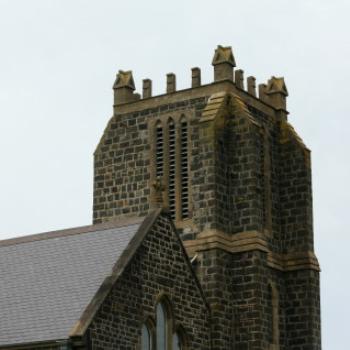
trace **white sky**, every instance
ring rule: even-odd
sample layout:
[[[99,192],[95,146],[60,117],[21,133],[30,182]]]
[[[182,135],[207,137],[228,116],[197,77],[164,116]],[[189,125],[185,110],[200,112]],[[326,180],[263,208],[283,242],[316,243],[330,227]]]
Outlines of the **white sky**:
[[[4,238],[87,224],[91,223],[92,203],[93,151],[112,113],[112,87],[117,69],[132,69],[139,92],[142,78],[152,78],[155,94],[165,92],[165,75],[169,72],[177,73],[178,89],[190,87],[190,67],[201,66],[203,83],[211,83],[213,72],[210,64],[216,44],[232,45],[238,68],[245,69],[246,76],[255,74],[258,83],[265,82],[271,75],[284,76],[290,93],[288,100],[291,122],[313,152],[314,217],[316,250],[322,267],[322,290],[323,349],[348,350],[349,300],[350,282],[346,257],[350,243],[347,223],[349,191],[346,182],[350,179],[349,150],[349,122],[348,93],[350,42],[350,2],[346,0],[278,0],[213,1],[201,0],[152,1],[84,0],[0,0],[0,156],[1,162],[0,189],[0,238]]]

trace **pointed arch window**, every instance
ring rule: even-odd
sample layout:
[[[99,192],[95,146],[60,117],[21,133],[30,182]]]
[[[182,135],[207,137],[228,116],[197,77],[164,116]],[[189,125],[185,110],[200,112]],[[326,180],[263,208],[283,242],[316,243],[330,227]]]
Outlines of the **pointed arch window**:
[[[157,303],[155,311],[156,319],[154,323],[152,318],[148,319],[142,326],[141,333],[141,350],[184,350],[188,347],[184,345],[186,339],[184,329],[179,324],[174,332],[174,325],[173,314],[171,310],[171,306],[167,299],[162,296],[162,300]]]
[[[157,350],[168,350],[167,342],[168,330],[168,322],[167,317],[166,310],[163,304],[161,303],[160,302],[157,306],[157,313],[156,318],[157,316],[156,327],[156,338]]]
[[[140,350],[154,350],[155,329],[155,324],[151,318],[149,318],[143,323],[141,331],[141,346]]]
[[[152,344],[151,333],[147,325],[145,324],[143,324],[142,329],[141,346],[141,350],[151,350],[152,348]]]

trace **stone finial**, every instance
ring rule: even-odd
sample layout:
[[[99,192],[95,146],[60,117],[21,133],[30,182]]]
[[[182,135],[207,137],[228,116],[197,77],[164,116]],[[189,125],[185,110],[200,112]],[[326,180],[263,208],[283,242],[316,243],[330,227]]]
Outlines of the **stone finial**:
[[[233,81],[233,69],[236,65],[234,57],[232,51],[232,47],[225,47],[218,45],[213,58],[212,63],[214,67],[214,81],[229,80]]]
[[[236,87],[240,89],[244,89],[244,71],[241,69],[235,71],[235,81]]]
[[[266,89],[266,93],[269,97],[269,102],[277,109],[287,110],[286,109],[286,98],[288,95],[288,91],[283,77],[278,78],[273,76],[268,82]]]
[[[259,84],[258,88],[259,98],[261,100],[266,102],[268,98],[267,94],[266,96],[266,91],[267,85],[265,84]]]
[[[143,82],[143,92],[142,97],[144,98],[148,98],[152,97],[152,80],[148,79],[144,79]]]
[[[135,85],[132,73],[132,71],[125,71],[119,70],[118,74],[117,75],[116,80],[113,87],[115,89],[127,87],[134,91],[135,89]]]
[[[267,89],[267,93],[271,94],[272,93],[280,93],[286,96],[288,96],[288,91],[283,77],[279,77],[279,78],[272,76],[270,80],[268,82]]]
[[[167,93],[172,93],[176,91],[176,75],[173,73],[168,73],[167,76]]]
[[[134,95],[135,86],[134,81],[132,74],[132,71],[125,71],[119,70],[115,82],[113,86],[114,92],[114,104],[116,105],[125,103],[133,101],[137,99],[137,96]]]
[[[160,177],[156,177],[158,178],[154,181],[153,186],[155,190],[155,194],[154,199],[155,207],[160,208],[164,207],[163,198],[163,191],[165,190],[165,186],[163,185]]]
[[[247,90],[249,94],[256,97],[256,78],[252,76],[249,76],[247,79]]]
[[[218,45],[213,58],[212,63],[214,66],[218,64],[225,63],[230,63],[232,67],[235,67],[236,65],[234,57],[232,51],[232,47],[228,46],[229,47],[224,47],[220,45]]]
[[[201,86],[201,72],[200,68],[196,67],[195,67],[193,68],[192,69],[192,88],[194,88],[200,86]]]

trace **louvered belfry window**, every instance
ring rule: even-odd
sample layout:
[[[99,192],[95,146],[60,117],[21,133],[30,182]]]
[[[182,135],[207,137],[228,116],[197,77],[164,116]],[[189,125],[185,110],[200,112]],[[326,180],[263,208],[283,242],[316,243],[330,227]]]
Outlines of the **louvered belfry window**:
[[[179,120],[170,118],[162,124],[160,120],[156,123],[155,136],[155,176],[160,179],[165,188],[165,197],[172,219],[177,221],[189,218],[189,194],[190,189],[189,180],[189,140],[188,122],[184,116]]]
[[[156,150],[156,177],[162,178],[164,173],[164,166],[163,162],[164,156],[164,136],[162,124],[159,121],[156,126],[156,147],[155,152]]]
[[[176,219],[176,212],[175,214],[176,208],[176,130],[175,125],[173,120],[171,119],[168,124],[169,138],[169,171],[168,186],[168,190],[169,208],[171,215],[172,219]]]
[[[181,151],[181,161],[180,159],[181,165],[181,218],[183,219],[188,218],[189,210],[189,186],[188,182],[189,180],[188,175],[189,177],[188,170],[188,130],[187,123],[186,119],[182,118],[181,121],[181,141],[180,145]]]

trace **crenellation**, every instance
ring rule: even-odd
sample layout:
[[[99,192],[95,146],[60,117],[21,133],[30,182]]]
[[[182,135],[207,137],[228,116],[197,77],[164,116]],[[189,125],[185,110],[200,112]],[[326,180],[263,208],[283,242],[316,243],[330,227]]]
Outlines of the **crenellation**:
[[[166,92],[168,93],[172,93],[176,92],[176,75],[173,73],[168,73],[167,76],[166,85],[167,83]]]
[[[192,75],[191,87],[194,88],[201,86],[201,72],[200,68],[196,67],[195,67],[191,69]]]
[[[152,97],[152,80],[150,79],[144,79],[143,82],[143,92],[142,97],[143,99]]]
[[[247,79],[247,92],[251,95],[255,97],[256,97],[256,78],[253,76],[249,76]]]
[[[258,85],[259,99],[265,102],[268,102],[268,95],[266,93],[267,89],[267,85],[263,83]]]
[[[244,90],[244,71],[241,69],[235,71],[235,83],[237,88]]]

